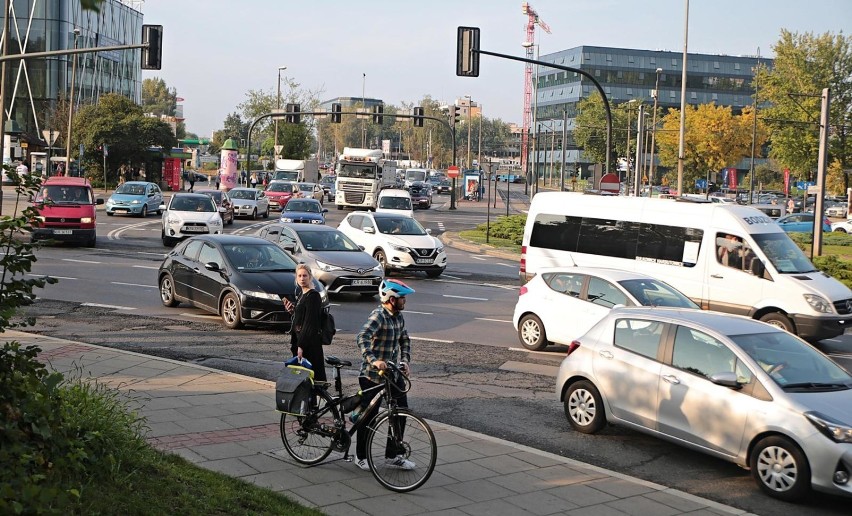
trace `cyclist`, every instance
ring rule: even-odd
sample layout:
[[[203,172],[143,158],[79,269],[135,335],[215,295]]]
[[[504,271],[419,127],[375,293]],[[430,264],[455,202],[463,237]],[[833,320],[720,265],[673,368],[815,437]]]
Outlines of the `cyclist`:
[[[363,359],[358,383],[363,391],[382,382],[379,372],[387,369],[386,361],[390,360],[399,364],[404,375],[409,375],[410,349],[410,340],[406,330],[402,313],[405,307],[406,295],[416,292],[401,281],[386,279],[381,283],[379,290],[381,305],[372,312],[356,338]],[[366,457],[366,446],[369,422],[378,413],[378,404],[370,413],[360,414],[360,418],[368,418],[367,423],[358,430],[356,445],[356,465],[363,470],[370,470]],[[399,453],[402,451],[389,448],[385,452],[388,465],[408,470],[414,469],[416,465]],[[408,407],[406,394],[396,393],[399,407]],[[361,406],[366,407],[373,398],[362,399]],[[394,379],[400,387],[404,388],[403,379]],[[374,395],[380,395],[379,390]]]

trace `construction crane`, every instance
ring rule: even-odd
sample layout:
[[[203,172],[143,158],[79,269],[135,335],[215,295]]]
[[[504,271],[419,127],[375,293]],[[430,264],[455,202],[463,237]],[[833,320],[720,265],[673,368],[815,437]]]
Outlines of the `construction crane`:
[[[526,63],[525,68],[524,106],[523,111],[523,131],[521,139],[521,168],[525,173],[529,171],[527,167],[529,150],[529,134],[532,123],[531,102],[533,87],[533,68],[531,63]],[[526,2],[522,2],[522,12],[528,19],[526,26],[526,37],[524,45],[526,48],[526,59],[533,59],[534,55],[535,31],[535,25],[538,24],[546,33],[551,34],[550,26],[541,20],[537,12]]]

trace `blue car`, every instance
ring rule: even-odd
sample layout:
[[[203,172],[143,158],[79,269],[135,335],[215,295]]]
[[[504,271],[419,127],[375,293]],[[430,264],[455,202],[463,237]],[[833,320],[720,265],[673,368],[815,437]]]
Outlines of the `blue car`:
[[[160,207],[164,202],[162,191],[156,183],[140,181],[132,181],[121,184],[110,197],[105,205],[106,215],[111,216],[118,214],[122,214],[146,217],[149,213],[156,212],[158,216],[162,214]]]
[[[814,224],[814,214],[810,213],[795,213],[780,218],[776,221],[781,228],[786,232],[813,232]],[[823,232],[831,232],[831,225],[829,219],[823,219]]]
[[[325,214],[329,210],[324,208],[318,200],[314,199],[297,198],[288,201],[281,213],[280,222],[287,223],[299,223],[324,224],[325,220]]]

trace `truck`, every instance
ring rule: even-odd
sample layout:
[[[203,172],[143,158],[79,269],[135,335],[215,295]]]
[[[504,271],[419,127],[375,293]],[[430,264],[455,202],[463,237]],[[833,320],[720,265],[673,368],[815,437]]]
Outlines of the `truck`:
[[[336,184],[335,203],[338,210],[342,209],[346,206],[376,210],[379,193],[383,188],[393,187],[396,183],[397,166],[395,161],[383,159],[382,150],[345,147],[343,153],[339,157],[336,170]]]
[[[292,159],[279,159],[275,161],[275,168],[272,179],[277,180],[283,180],[297,182],[304,182],[319,183],[319,168],[317,159],[298,160]]]

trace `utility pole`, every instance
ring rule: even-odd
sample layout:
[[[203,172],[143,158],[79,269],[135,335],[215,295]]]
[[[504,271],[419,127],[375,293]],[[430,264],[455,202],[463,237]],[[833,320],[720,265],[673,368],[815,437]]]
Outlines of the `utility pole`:
[[[70,165],[71,159],[71,147],[72,125],[74,106],[74,89],[76,72],[77,56],[75,53],[72,58],[72,71],[70,83],[70,90],[68,112],[69,110],[66,138],[66,159],[65,176],[71,176],[71,171]],[[80,29],[74,28],[74,49],[78,49],[78,38],[80,34]]]
[[[6,61],[4,60],[0,65],[0,149],[3,149],[0,153],[0,166],[5,166],[5,162],[3,158],[5,158],[5,116],[6,108],[5,104],[6,94]],[[8,56],[8,46],[10,31],[10,19],[9,15],[10,7],[10,0],[5,0],[4,5],[4,22],[2,50],[2,57]],[[2,197],[2,185],[0,185],[0,216],[3,212]],[[11,159],[11,147],[9,151]]]
[[[287,66],[282,66],[278,68],[277,94],[276,99],[276,108],[280,110],[281,102],[280,84],[281,78],[281,71],[286,70]],[[275,133],[274,138],[274,151],[275,159],[277,159],[279,154],[278,139],[278,116],[275,119],[275,125],[274,129]]]

